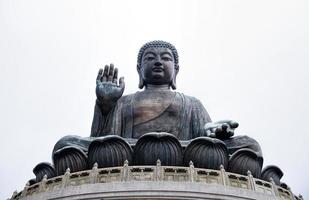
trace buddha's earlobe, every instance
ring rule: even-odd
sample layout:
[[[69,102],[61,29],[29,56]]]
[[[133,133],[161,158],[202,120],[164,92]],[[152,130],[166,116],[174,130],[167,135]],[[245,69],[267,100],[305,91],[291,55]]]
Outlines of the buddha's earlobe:
[[[172,89],[175,90],[177,88],[176,83],[176,77],[178,73],[179,69],[179,67],[177,64],[175,67],[175,72],[173,76],[173,78],[171,84]]]
[[[145,85],[144,82],[143,78],[142,78],[139,65],[137,65],[137,69],[139,76],[139,82],[138,87],[141,89],[143,89],[144,85]]]
[[[174,91],[176,88],[176,77],[173,77],[173,79],[171,83],[171,86]]]
[[[141,76],[139,76],[139,83],[138,87],[141,89],[143,89],[144,85],[144,82]]]

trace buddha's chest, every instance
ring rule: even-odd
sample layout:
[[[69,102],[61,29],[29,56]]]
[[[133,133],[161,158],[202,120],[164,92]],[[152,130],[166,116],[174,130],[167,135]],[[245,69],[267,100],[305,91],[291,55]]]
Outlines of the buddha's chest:
[[[174,121],[179,119],[179,115],[181,108],[181,103],[176,96],[176,93],[172,92],[166,92],[142,93],[142,92],[135,95],[134,99],[133,110],[133,117],[134,125],[137,125],[155,120],[161,120],[156,124],[161,127],[165,121]],[[163,122],[160,121],[163,120]]]

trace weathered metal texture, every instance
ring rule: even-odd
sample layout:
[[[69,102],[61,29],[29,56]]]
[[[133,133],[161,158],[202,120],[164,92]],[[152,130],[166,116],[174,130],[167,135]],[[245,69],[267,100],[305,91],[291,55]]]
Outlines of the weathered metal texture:
[[[246,175],[249,170],[255,178],[260,178],[261,174],[261,171],[263,163],[263,158],[258,156],[253,150],[249,149],[240,149],[231,155],[229,162],[228,171],[240,174]]]
[[[134,149],[134,159],[133,163],[136,165],[155,165],[158,159],[161,161],[162,165],[173,166],[183,166],[183,152],[180,143],[174,135],[167,133],[149,133],[142,136],[137,142]]]
[[[278,167],[274,165],[268,165],[270,166],[266,166],[263,170],[261,175],[261,179],[265,180],[266,181],[270,181],[270,178],[272,178],[276,185],[280,186],[281,185],[280,180],[282,178],[283,174],[282,170]]]
[[[84,170],[88,169],[88,165],[87,156],[83,151],[78,148],[74,147],[65,147],[61,149],[60,149],[55,152],[54,151],[53,157],[55,168],[56,174],[59,175],[63,175],[66,171],[69,168],[71,172],[83,171]]]
[[[220,169],[220,165],[223,165],[226,170],[228,167],[228,162],[229,160],[227,147],[225,145],[222,141],[217,139],[206,137],[200,137],[191,141],[191,142],[187,147],[185,150],[184,155],[184,164],[185,166],[189,165],[189,162],[192,161],[196,167],[206,168],[211,169]]]
[[[54,167],[51,163],[46,162],[42,162],[38,164],[34,167],[33,172],[36,176],[35,181],[38,182],[42,180],[45,175],[48,177],[46,178],[51,178],[56,176],[56,173]]]
[[[109,136],[101,137],[92,141],[89,146],[88,153],[88,158],[89,166],[93,166],[94,163],[97,163],[99,167],[111,167],[124,165],[123,164],[126,159],[130,164],[132,161],[132,150],[129,144],[122,138],[118,136],[111,135]]]

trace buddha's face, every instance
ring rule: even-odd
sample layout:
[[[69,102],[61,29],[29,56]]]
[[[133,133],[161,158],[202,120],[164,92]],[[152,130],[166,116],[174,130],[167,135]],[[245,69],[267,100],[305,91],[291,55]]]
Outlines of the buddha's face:
[[[176,75],[178,71],[176,69],[174,58],[171,50],[167,48],[161,48],[155,47],[157,48],[150,48],[146,49],[142,57],[141,61],[141,65],[139,68],[139,73],[144,82],[145,85],[149,84],[156,85],[170,85],[173,79]]]

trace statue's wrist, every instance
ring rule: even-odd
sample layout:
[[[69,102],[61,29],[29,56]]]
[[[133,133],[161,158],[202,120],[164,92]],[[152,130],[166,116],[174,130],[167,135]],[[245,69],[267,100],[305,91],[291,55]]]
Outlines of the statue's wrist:
[[[96,100],[96,104],[100,109],[103,115],[107,115],[112,108],[117,104],[109,101],[103,101],[97,98]]]

